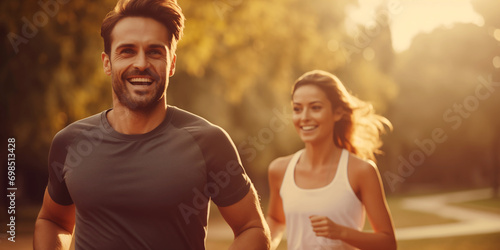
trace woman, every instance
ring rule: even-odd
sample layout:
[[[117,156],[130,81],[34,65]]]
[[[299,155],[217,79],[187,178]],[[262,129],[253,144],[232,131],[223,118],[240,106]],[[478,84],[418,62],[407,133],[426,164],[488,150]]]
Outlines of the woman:
[[[276,159],[269,166],[270,203],[267,218],[271,230],[272,250],[279,245],[286,225],[288,249],[396,249],[396,244],[392,220],[387,206],[379,173],[374,163],[374,155],[382,144],[379,137],[386,127],[392,128],[390,122],[383,117],[375,114],[371,105],[349,94],[337,77],[325,71],[315,70],[305,74],[296,81],[292,92],[293,122],[299,136],[305,144],[305,148],[292,155]],[[369,220],[374,232],[362,232],[365,220],[365,212]]]

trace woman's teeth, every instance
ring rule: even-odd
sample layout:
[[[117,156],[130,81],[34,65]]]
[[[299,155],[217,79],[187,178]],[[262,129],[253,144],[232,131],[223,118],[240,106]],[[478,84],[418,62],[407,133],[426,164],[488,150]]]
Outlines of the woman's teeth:
[[[308,131],[315,129],[317,126],[302,126],[301,128],[303,129],[301,130]]]

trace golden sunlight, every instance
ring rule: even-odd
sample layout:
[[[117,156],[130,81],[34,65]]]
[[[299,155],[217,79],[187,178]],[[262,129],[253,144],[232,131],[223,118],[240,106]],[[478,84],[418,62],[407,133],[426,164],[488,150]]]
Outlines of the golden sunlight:
[[[390,18],[390,24],[393,47],[396,52],[400,52],[406,50],[410,45],[414,37],[419,33],[426,32],[430,32],[436,28],[443,26],[446,27],[451,27],[456,23],[470,23],[482,26],[484,22],[483,18],[474,11],[470,0],[391,0],[387,1],[379,0],[375,1],[371,0],[359,0],[359,6],[348,9],[348,18],[346,22],[346,28],[351,29],[356,25],[368,25],[377,15],[377,9],[380,5],[389,10]]]

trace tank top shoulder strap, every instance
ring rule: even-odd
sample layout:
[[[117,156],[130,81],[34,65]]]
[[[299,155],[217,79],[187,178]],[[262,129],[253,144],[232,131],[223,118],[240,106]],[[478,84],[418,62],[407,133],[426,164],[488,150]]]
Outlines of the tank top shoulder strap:
[[[348,175],[347,170],[349,154],[349,151],[345,149],[342,149],[341,155],[339,160],[337,170],[336,179],[340,179],[343,182],[347,181],[348,184]]]
[[[344,149],[343,150],[338,164],[337,173],[335,178],[336,178],[337,185],[341,185],[334,188],[338,188],[340,187],[345,188],[354,194],[354,192],[352,189],[348,173],[348,162],[349,156],[350,154],[348,150]]]
[[[340,159],[338,165],[338,170],[339,170],[344,173],[346,173],[348,164],[349,152],[348,150],[344,149],[343,148],[341,154]]]
[[[292,157],[286,168],[281,187],[280,192],[282,192],[284,186],[293,186],[294,180],[294,170],[297,163],[304,150],[305,149],[300,149],[302,150],[297,151]]]

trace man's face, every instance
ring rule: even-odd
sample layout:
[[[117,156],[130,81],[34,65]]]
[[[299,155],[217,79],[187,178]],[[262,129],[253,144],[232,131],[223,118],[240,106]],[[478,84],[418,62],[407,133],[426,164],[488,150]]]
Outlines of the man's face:
[[[166,91],[168,84],[168,77],[173,75],[175,67],[175,57],[168,48],[168,31],[165,26],[153,19],[142,17],[126,17],[118,22],[111,33],[111,37],[112,41],[110,55],[102,54],[103,65],[106,74],[112,76],[113,97],[118,99],[120,104],[131,110],[137,110],[148,111],[165,101]]]

